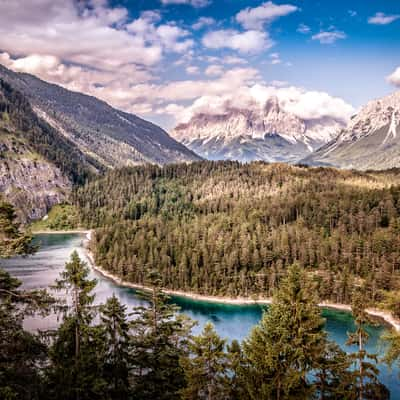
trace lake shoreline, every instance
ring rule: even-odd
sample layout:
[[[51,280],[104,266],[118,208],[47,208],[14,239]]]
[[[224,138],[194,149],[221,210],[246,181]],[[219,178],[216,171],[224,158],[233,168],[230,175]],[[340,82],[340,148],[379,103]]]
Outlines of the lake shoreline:
[[[169,295],[207,302],[235,305],[268,305],[272,303],[272,298],[254,299],[242,297],[234,298],[223,296],[219,296],[203,295],[191,292],[163,289],[163,292]],[[88,246],[92,236],[92,230],[75,230],[71,231],[34,232],[36,234],[46,234],[51,233],[55,234],[78,233],[86,235],[85,242],[83,247],[87,258],[93,270],[120,286],[126,287],[138,290],[148,291],[152,289],[144,285],[136,284],[126,281],[111,273],[105,270],[101,267],[95,264],[94,257]],[[400,320],[394,318],[390,312],[378,309],[372,308],[365,311],[372,317],[384,322],[385,324],[389,325],[400,333]],[[351,306],[346,304],[333,303],[327,302],[322,302],[318,304],[321,308],[325,308],[348,312],[351,312]]]
[[[72,230],[37,230],[29,232],[33,235],[42,234],[56,234],[54,235],[61,234],[84,234],[88,235],[91,231],[92,230],[84,229],[76,229]]]

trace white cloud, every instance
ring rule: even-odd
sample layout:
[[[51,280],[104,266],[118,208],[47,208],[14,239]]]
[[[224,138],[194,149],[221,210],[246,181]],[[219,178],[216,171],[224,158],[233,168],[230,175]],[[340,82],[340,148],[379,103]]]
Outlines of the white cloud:
[[[400,19],[400,15],[396,14],[397,15],[392,15],[386,14],[382,12],[377,12],[376,14],[368,19],[368,23],[371,24],[382,25],[386,25],[391,23],[399,19]]]
[[[312,36],[312,40],[317,40],[322,44],[332,44],[336,42],[336,41],[340,39],[344,39],[347,37],[345,33],[341,31],[323,31],[319,33]]]
[[[179,113],[182,122],[188,122],[192,116],[202,113],[216,115],[223,114],[230,108],[237,108],[256,109],[263,108],[267,100],[273,97],[277,98],[282,109],[293,114],[306,121],[315,121],[327,118],[342,122],[347,122],[354,113],[354,108],[343,100],[339,98],[333,97],[324,92],[310,91],[295,87],[284,87],[268,86],[261,84],[256,84],[249,86],[244,86],[237,89],[226,94],[216,95],[205,95],[195,100],[192,105],[183,110],[181,109]]]
[[[30,1],[20,0],[0,2],[0,13],[1,17],[0,32],[0,49],[10,54],[19,55],[37,54],[42,55],[52,55],[70,63],[82,64],[96,68],[113,68],[128,64],[154,65],[161,60],[163,49],[159,43],[149,43],[139,34],[131,34],[124,29],[128,13],[126,9],[121,7],[115,8],[108,7],[105,1],[89,0],[85,2],[76,2],[72,0],[34,0]]]
[[[307,34],[311,32],[311,28],[305,24],[302,23],[298,26],[297,31],[298,32],[303,34]]]
[[[200,8],[205,7],[210,4],[211,4],[211,0],[161,0],[161,3],[165,5],[169,5],[173,4],[178,5],[190,5],[196,8]]]
[[[99,89],[97,95],[107,97],[113,104],[117,103],[126,110],[134,112],[136,104],[147,103],[152,104],[159,109],[164,109],[171,103],[176,104],[180,102],[194,101],[196,99],[205,96],[215,96],[233,93],[243,87],[249,86],[259,81],[258,71],[252,68],[234,68],[227,71],[221,76],[215,79],[195,80],[187,80],[175,81],[161,84],[145,83],[134,85],[116,90],[111,87]]]
[[[223,63],[231,65],[239,64],[243,65],[248,63],[247,60],[244,59],[239,57],[233,56],[225,56],[222,60]]]
[[[193,47],[194,43],[192,39],[187,39],[180,41],[180,39],[185,37],[189,35],[189,32],[178,27],[174,25],[162,25],[158,27],[157,26],[156,31],[161,43],[168,50],[178,53],[182,53]]]
[[[397,87],[400,87],[400,67],[397,67],[394,72],[387,77],[387,81]]]
[[[281,61],[279,53],[271,53],[269,57],[271,58],[271,64],[274,65],[280,64],[282,63],[282,59]]]
[[[167,51],[178,53],[187,52],[194,44],[194,40],[186,38],[190,36],[190,32],[171,23],[167,24],[161,24],[157,26],[156,24],[161,18],[158,12],[148,11],[141,14],[141,16],[126,26],[127,31],[143,38],[144,41],[149,44],[157,44]]]
[[[348,10],[348,14],[352,17],[354,17],[358,15],[357,11],[353,10]]]
[[[202,40],[203,45],[208,48],[215,49],[228,48],[239,51],[241,53],[258,53],[273,46],[274,42],[270,38],[267,32],[263,32],[252,30],[241,32],[234,30],[218,30],[207,33]]]
[[[265,23],[269,23],[275,20],[280,17],[288,15],[298,10],[298,7],[289,4],[277,5],[271,1],[263,3],[259,6],[254,8],[249,7],[245,9],[240,11],[236,16],[236,20],[246,29],[261,30]]]
[[[289,83],[287,81],[273,80],[270,82],[269,83],[270,85],[276,87],[282,87],[289,86]]]
[[[211,65],[206,68],[205,73],[208,76],[219,76],[223,75],[224,71],[224,68],[220,65],[213,64],[215,65]]]
[[[33,74],[47,81],[59,84],[71,90],[79,91],[98,96],[104,100],[109,101],[119,107],[119,102],[114,102],[107,96],[101,96],[106,87],[118,92],[123,88],[149,81],[152,77],[149,72],[134,65],[126,65],[118,69],[118,73],[112,70],[98,70],[81,66],[64,64],[59,58],[49,55],[30,55],[26,57],[17,58],[13,58],[7,53],[0,53],[0,63],[18,72],[25,72]]]
[[[192,25],[192,28],[195,30],[199,30],[204,28],[205,27],[210,26],[216,23],[216,22],[213,18],[209,17],[200,17],[197,21],[197,22]]]
[[[185,70],[187,74],[191,75],[195,75],[199,74],[199,67],[195,66],[187,66]]]

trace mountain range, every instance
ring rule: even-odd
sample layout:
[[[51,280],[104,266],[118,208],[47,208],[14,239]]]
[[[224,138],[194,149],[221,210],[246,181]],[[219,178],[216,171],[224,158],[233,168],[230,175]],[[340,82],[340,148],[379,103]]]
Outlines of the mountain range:
[[[400,91],[396,92],[383,98],[371,101],[361,109],[359,113],[353,117],[347,127],[339,131],[336,138],[303,160],[306,164],[331,166],[350,169],[351,168],[364,170],[369,169],[374,169],[381,170],[400,166]]]
[[[66,200],[73,184],[82,183],[91,176],[110,168],[149,163],[160,164],[200,160],[200,157],[173,139],[161,128],[134,115],[113,108],[101,100],[48,83],[32,75],[14,72],[0,65],[0,180],[0,192],[21,211],[20,219],[24,222],[44,216],[51,206]]]
[[[370,169],[381,170],[400,166],[400,90],[385,97],[371,101],[363,107],[351,119],[347,125],[340,121],[330,118],[322,118],[318,120],[303,120],[281,107],[277,98],[271,97],[261,109],[253,108],[249,109],[227,108],[223,113],[213,114],[195,114],[188,123],[180,124],[171,132],[172,136],[203,157],[214,160],[225,159],[239,160],[245,162],[260,160],[271,162],[284,162],[362,170]]]
[[[338,130],[344,127],[344,122],[330,118],[322,118],[314,120],[304,120],[282,108],[277,97],[270,97],[262,107],[254,107],[250,109],[244,109],[229,107],[219,114],[196,114],[188,123],[180,124],[171,132],[171,136],[178,140],[204,158],[215,160],[235,159],[245,162],[256,160],[261,160],[269,162],[297,162],[336,137]]]
[[[14,72],[0,65],[0,193],[21,210],[20,220],[24,222],[43,217],[53,205],[66,201],[74,185],[83,183],[93,176],[111,168],[149,163],[162,165],[168,163],[197,161],[205,158],[213,160],[232,159],[247,162],[258,160],[359,169],[385,169],[400,166],[400,91],[370,102],[353,117],[346,127],[342,121],[327,117],[313,120],[304,120],[282,108],[277,97],[271,97],[260,107],[247,108],[227,107],[224,112],[212,114],[196,114],[188,123],[180,124],[171,132],[171,136],[161,128],[134,115],[116,109],[101,100],[48,83],[32,75]]]

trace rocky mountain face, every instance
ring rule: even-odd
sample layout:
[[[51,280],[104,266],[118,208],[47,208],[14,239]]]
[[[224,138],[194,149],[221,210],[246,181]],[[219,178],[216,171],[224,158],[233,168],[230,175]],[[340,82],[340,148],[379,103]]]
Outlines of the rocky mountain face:
[[[1,141],[0,142],[0,151],[1,155],[0,166],[0,193],[10,202],[15,206],[18,211],[19,220],[23,223],[43,217],[53,205],[62,203],[66,201],[71,190],[72,184],[70,180],[63,174],[61,170],[38,154],[20,137],[5,130],[0,128]]]
[[[342,123],[328,118],[310,121],[303,120],[294,115],[287,112],[280,107],[278,99],[274,97],[268,100],[262,109],[247,109],[229,108],[224,113],[215,115],[203,114],[197,114],[187,123],[178,125],[171,133],[173,137],[203,157],[214,160],[219,159],[234,159],[246,162],[255,160],[296,162],[334,138],[339,129],[343,127]]]
[[[45,82],[31,75],[22,73],[16,73],[0,65],[0,78],[7,82],[25,96],[29,101],[36,115],[45,121],[59,133],[71,142],[85,155],[96,161],[100,166],[111,167],[149,163],[164,164],[174,162],[186,162],[200,159],[197,155],[173,139],[161,128],[132,114],[125,113],[110,106],[106,103],[93,97],[67,90],[59,86]]]
[[[400,90],[388,96],[369,102],[350,122],[346,128],[340,131],[338,137],[304,160],[305,163],[313,165],[327,165],[345,168],[351,168],[364,170],[369,169],[386,169],[400,166]]]
[[[61,165],[62,159],[55,154],[57,150],[54,146],[45,147],[44,142],[51,139],[52,129],[46,130],[46,126],[40,126],[28,104],[20,93],[16,92],[8,85],[0,80],[0,196],[15,205],[18,212],[19,220],[24,223],[42,217],[54,205],[66,201],[71,190],[74,174],[69,175],[66,168],[62,169],[55,164]],[[74,152],[70,151],[69,156],[71,165],[76,166]],[[45,157],[47,151],[53,153],[52,160]],[[60,150],[64,147],[68,148],[66,143],[59,142]],[[82,162],[77,171],[84,171],[85,167]],[[36,150],[39,144],[41,153]]]

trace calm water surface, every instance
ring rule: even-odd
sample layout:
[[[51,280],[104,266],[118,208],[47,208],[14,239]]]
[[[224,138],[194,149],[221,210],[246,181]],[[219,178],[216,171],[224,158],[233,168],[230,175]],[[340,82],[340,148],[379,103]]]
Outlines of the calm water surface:
[[[53,284],[73,250],[77,250],[82,258],[86,258],[82,245],[84,238],[84,234],[55,234],[51,235],[38,235],[36,239],[40,242],[41,247],[38,253],[28,258],[17,258],[2,261],[2,266],[8,271],[21,280],[24,288],[30,289],[39,288],[45,288]],[[241,340],[245,338],[251,329],[259,320],[262,314],[262,307],[258,305],[230,305],[207,302],[178,297],[173,297],[172,301],[181,307],[181,311],[198,322],[198,326],[194,328],[195,333],[199,332],[207,321],[211,321],[220,335],[230,340],[236,339]],[[326,329],[331,339],[335,341],[348,351],[351,351],[351,347],[345,345],[348,332],[354,329],[353,319],[349,313],[325,309],[322,314],[326,319]],[[99,279],[96,289],[96,303],[102,303],[113,293],[129,308],[143,304],[136,294],[135,290],[121,287],[106,279],[99,274],[92,270],[90,277]],[[379,368],[381,372],[380,379],[391,390],[391,399],[400,400],[400,385],[398,377],[399,369],[391,371],[384,365],[380,365]],[[45,329],[55,327],[58,319],[54,316],[50,316],[44,319],[31,318],[26,321],[26,326],[30,329]],[[382,347],[379,338],[385,327],[369,327],[370,340],[368,346],[369,352],[382,353]]]

